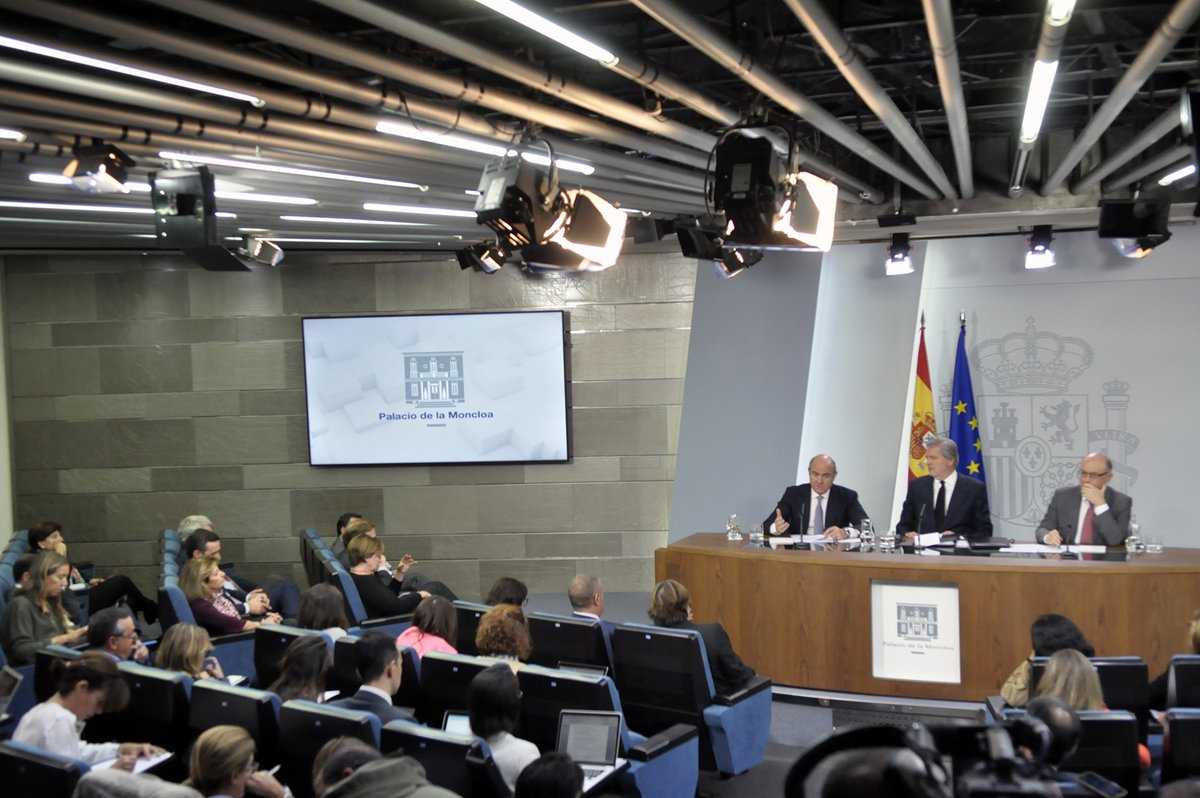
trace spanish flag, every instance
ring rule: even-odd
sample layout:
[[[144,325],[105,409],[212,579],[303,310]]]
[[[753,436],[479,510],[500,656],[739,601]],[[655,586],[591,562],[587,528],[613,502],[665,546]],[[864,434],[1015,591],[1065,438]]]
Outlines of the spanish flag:
[[[909,443],[909,480],[929,474],[924,462],[926,440],[937,434],[930,374],[926,351],[924,329],[924,315],[922,314],[919,338],[919,346],[913,388],[912,414]]]

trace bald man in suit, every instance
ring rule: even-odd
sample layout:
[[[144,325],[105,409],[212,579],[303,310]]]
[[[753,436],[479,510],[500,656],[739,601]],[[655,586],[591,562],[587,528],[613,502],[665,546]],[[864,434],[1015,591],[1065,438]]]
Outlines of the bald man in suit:
[[[836,463],[828,454],[818,454],[810,460],[808,472],[810,479],[809,483],[788,487],[777,504],[774,514],[763,521],[763,532],[768,535],[821,534],[830,539],[841,540],[848,536],[846,527],[857,527],[867,516],[854,490],[834,484],[837,473]]]
[[[1036,532],[1036,541],[1050,545],[1074,544],[1120,546],[1128,535],[1132,509],[1132,498],[1109,487],[1113,469],[1111,459],[1103,453],[1090,453],[1080,462],[1080,485],[1058,489],[1052,498],[1045,515]]]

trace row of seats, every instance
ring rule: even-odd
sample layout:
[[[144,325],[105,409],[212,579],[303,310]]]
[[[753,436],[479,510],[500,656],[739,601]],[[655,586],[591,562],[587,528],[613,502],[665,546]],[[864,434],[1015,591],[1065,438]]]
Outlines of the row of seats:
[[[28,531],[23,529],[14,532],[0,555],[0,628],[6,633],[7,621],[7,604],[15,585],[13,566],[18,558],[29,552]],[[27,665],[15,668],[23,678],[6,711],[5,717],[0,719],[0,738],[7,738],[11,736],[20,717],[34,705],[35,701],[33,687],[33,665]],[[7,665],[6,655],[0,647],[0,667]]]
[[[734,775],[747,771],[763,759],[769,734],[771,692],[769,679],[758,677],[732,696],[717,696],[703,643],[697,632],[630,624],[614,626],[610,639],[599,622],[591,619],[530,612],[528,618],[533,646],[532,663],[555,669],[566,664],[583,664],[609,668],[624,704],[630,727],[654,735],[680,722],[700,729],[701,768]],[[342,589],[352,621],[361,624],[365,613],[351,577],[316,530],[308,529],[301,534],[301,554],[306,568]],[[461,655],[476,654],[475,635],[481,618],[491,607],[456,600],[457,632],[455,646]],[[465,700],[466,680],[458,700]],[[441,720],[439,716],[428,719],[435,724]]]
[[[130,705],[119,715],[99,716],[87,725],[86,738],[92,741],[134,739],[150,742],[182,753],[201,730],[223,722],[245,727],[258,742],[258,757],[263,766],[281,765],[280,775],[298,797],[308,793],[312,757],[325,740],[345,733],[390,751],[400,748],[422,762],[431,781],[463,795],[506,795],[502,784],[494,779],[487,750],[476,741],[413,724],[393,723],[381,730],[376,716],[302,701],[283,702],[272,693],[211,680],[194,681],[182,674],[125,662],[119,666],[130,687]],[[620,699],[611,678],[528,666],[517,674],[523,694],[522,734],[544,751],[554,750],[559,712],[570,708],[622,712]],[[696,727],[682,724],[648,739],[625,728],[622,743],[632,766],[623,778],[627,794],[689,798],[695,791],[700,763]],[[394,703],[414,708],[424,720],[439,724],[445,711],[464,710],[469,681],[493,662],[475,657],[429,653],[421,660],[404,649],[404,684]],[[336,641],[333,685],[344,694],[351,694],[359,687],[355,650],[359,637],[350,635]],[[81,763],[60,761],[48,766],[40,754],[0,747],[0,769],[34,767],[31,757],[61,779],[77,778],[87,767]],[[261,627],[262,641],[272,640],[262,657],[280,641],[315,632],[287,627]],[[78,651],[48,646],[39,653],[43,659],[78,657]]]

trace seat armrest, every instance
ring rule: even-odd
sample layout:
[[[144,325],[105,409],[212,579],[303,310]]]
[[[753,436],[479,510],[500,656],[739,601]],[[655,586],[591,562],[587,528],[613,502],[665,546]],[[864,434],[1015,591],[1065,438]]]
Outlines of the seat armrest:
[[[990,715],[993,720],[1000,721],[1004,719],[1004,711],[1008,704],[1003,697],[999,695],[990,695],[985,698],[985,704]]]
[[[695,725],[682,724],[676,724],[661,732],[646,739],[637,745],[626,750],[626,758],[632,761],[647,762],[679,746],[696,737],[698,733]]]
[[[367,631],[375,628],[392,625],[397,623],[412,622],[413,613],[406,614],[366,620],[357,625],[363,630]]]
[[[714,697],[714,703],[723,706],[732,706],[761,691],[771,689],[772,683],[769,678],[762,676],[755,676],[746,686],[732,693],[725,695],[719,694]]]
[[[252,640],[254,637],[254,630],[248,630],[237,633],[213,637],[210,641],[215,645],[225,643],[232,643],[244,640]]]

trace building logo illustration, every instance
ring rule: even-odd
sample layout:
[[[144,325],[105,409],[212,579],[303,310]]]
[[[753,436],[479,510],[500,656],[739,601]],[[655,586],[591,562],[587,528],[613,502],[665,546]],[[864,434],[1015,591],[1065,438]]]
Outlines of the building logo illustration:
[[[897,603],[896,607],[897,611],[897,635],[900,639],[908,641],[930,641],[938,639],[938,608],[934,605]]]
[[[405,382],[405,403],[419,407],[448,407],[465,402],[463,367],[463,352],[459,351],[449,352],[412,352],[404,354]]]
[[[1070,392],[1070,385],[1093,365],[1094,353],[1087,341],[1038,329],[1035,318],[1029,316],[1024,330],[981,342],[971,350],[973,365],[996,392],[978,395],[990,508],[995,519],[1012,527],[1011,534],[1037,527],[1055,490],[1078,483],[1079,460],[1090,451],[1105,451],[1114,463],[1113,488],[1125,493],[1136,480],[1138,471],[1127,463],[1140,441],[1126,429],[1130,384],[1115,378],[1103,384],[1100,399],[1105,414],[1102,426],[1089,412],[1089,395]],[[948,388],[940,403],[948,411]]]

